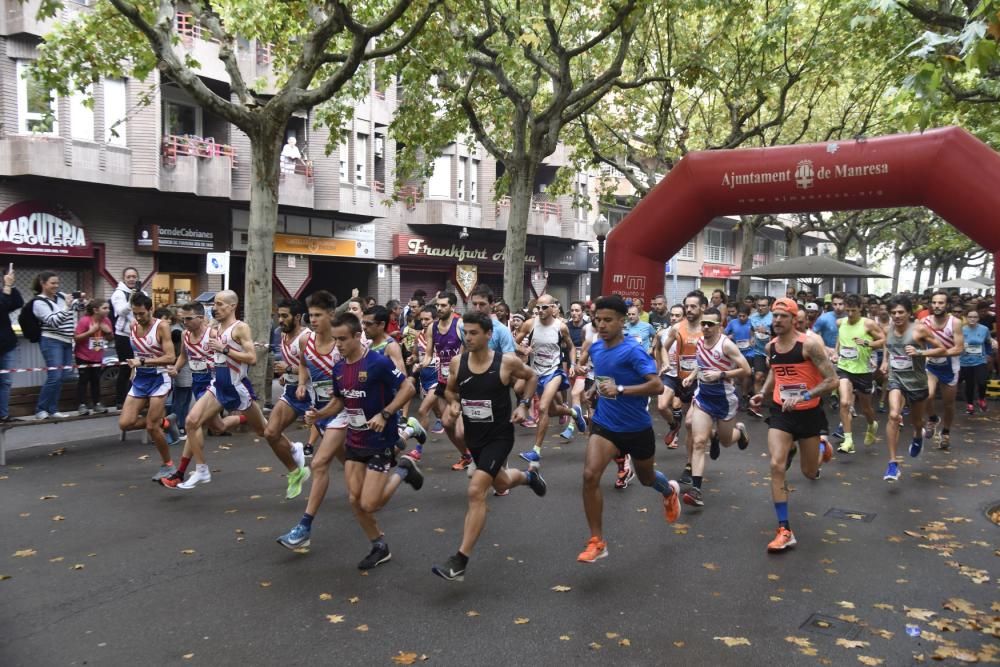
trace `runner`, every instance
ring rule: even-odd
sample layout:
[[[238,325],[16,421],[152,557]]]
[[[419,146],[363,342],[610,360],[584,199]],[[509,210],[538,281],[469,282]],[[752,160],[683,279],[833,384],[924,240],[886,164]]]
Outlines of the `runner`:
[[[461,546],[443,565],[434,565],[431,572],[449,581],[462,581],[472,551],[484,527],[486,519],[486,497],[491,486],[496,492],[505,492],[516,486],[527,485],[539,496],[545,496],[546,484],[538,471],[538,463],[531,463],[526,471],[507,469],[505,463],[514,445],[514,425],[526,417],[538,376],[514,355],[505,355],[489,348],[494,323],[488,315],[475,311],[463,315],[466,352],[452,360],[446,395],[452,414],[463,418],[466,441],[475,462],[475,468],[468,485],[468,507]],[[519,379],[525,381],[524,397],[515,411],[511,405],[511,387]]]
[[[344,443],[346,439],[347,413],[343,411],[321,419],[315,419],[316,412],[323,409],[329,402],[332,394],[333,370],[341,357],[334,340],[332,326],[337,302],[336,297],[326,291],[318,291],[309,296],[307,303],[309,320],[312,331],[302,336],[296,382],[296,402],[311,402],[305,412],[306,419],[322,433],[319,447],[311,462],[312,482],[305,511],[299,522],[287,533],[276,539],[278,543],[291,550],[310,546],[312,523],[326,495],[329,485],[329,465],[335,457],[343,464],[345,460]]]
[[[281,351],[283,360],[274,362],[274,370],[281,374],[279,381],[284,388],[283,394],[275,404],[269,416],[263,435],[273,450],[290,449],[295,459],[304,461],[305,451],[303,443],[299,442],[291,443],[283,432],[298,420],[303,418],[311,403],[310,397],[306,391],[299,392],[299,376],[302,354],[302,344],[310,329],[302,326],[303,309],[299,301],[289,299],[284,299],[278,303],[277,311],[278,325],[281,330]],[[289,484],[289,493],[294,490]]]
[[[653,326],[648,323],[640,319],[641,311],[638,305],[631,305],[628,311],[628,322],[624,335],[634,338],[640,345],[646,353],[652,355],[652,347],[656,332]]]
[[[794,301],[784,298],[775,301],[772,309],[775,337],[766,347],[770,368],[762,391],[751,398],[751,402],[758,411],[766,394],[771,393],[773,401],[768,422],[768,448],[770,455],[771,493],[778,524],[775,538],[766,546],[769,552],[783,551],[797,543],[789,523],[787,473],[797,449],[795,440],[801,448],[800,467],[805,478],[816,480],[820,475],[820,466],[832,458],[832,450],[829,444],[821,441],[821,433],[827,429],[827,420],[820,398],[834,389],[837,377],[821,338],[798,331],[792,323],[800,312]]]
[[[737,310],[737,317],[729,320],[725,327],[724,334],[732,340],[748,362],[753,369],[753,359],[755,355],[753,329],[749,321],[751,311],[749,307],[741,305]],[[753,371],[748,376],[741,379],[739,390],[739,395],[741,402],[741,409],[745,408],[749,414],[760,419],[764,416],[748,404],[747,400],[753,389]]]
[[[754,332],[753,361],[752,368],[754,372],[754,389],[756,393],[760,392],[768,371],[767,365],[766,346],[771,339],[772,314],[770,310],[770,303],[767,297],[758,297],[755,302],[757,310],[747,318]]]
[[[370,342],[369,349],[391,360],[398,371],[402,374],[408,383],[413,383],[416,395],[416,381],[409,378],[406,369],[400,344],[386,333],[391,314],[387,308],[380,306],[375,306],[367,310],[361,320],[362,327]],[[418,447],[422,447],[426,441],[426,433],[419,421],[415,418],[403,419],[401,410],[398,423],[401,425],[400,432],[402,442],[411,437],[416,439]]]
[[[958,381],[960,372],[960,356],[964,350],[964,339],[961,319],[950,314],[947,293],[943,291],[937,291],[932,294],[930,303],[932,313],[922,320],[922,324],[929,328],[946,349],[945,355],[932,357],[927,361],[929,422],[924,428],[924,439],[936,438],[940,448],[946,450],[950,448],[950,430],[954,420]],[[943,408],[943,418],[939,419],[934,406],[935,396],[940,385]],[[941,430],[937,433],[937,428],[940,423]]]
[[[583,504],[591,536],[584,551],[576,559],[583,563],[592,563],[609,555],[603,533],[603,499],[600,487],[600,479],[611,460],[617,457],[630,456],[637,476],[644,486],[651,486],[662,495],[665,516],[668,523],[674,523],[680,515],[679,485],[654,468],[655,436],[647,409],[648,397],[660,395],[663,388],[655,363],[634,340],[624,337],[623,332],[627,310],[623,299],[618,295],[597,299],[595,322],[599,338],[590,348],[595,370],[597,392],[600,396],[593,419],[586,452],[583,476]]]
[[[579,408],[584,413],[583,395],[587,387],[587,372],[579,373],[578,363],[585,343],[588,338],[588,331],[592,331],[589,323],[584,320],[584,304],[579,301],[573,301],[570,307],[570,318],[566,323],[573,346],[570,356],[570,405],[574,412]],[[577,429],[576,420],[570,419],[566,428],[560,435],[564,439],[571,440]]]
[[[872,400],[875,387],[872,365],[872,350],[884,348],[885,336],[877,322],[861,315],[861,298],[854,293],[844,297],[846,317],[837,321],[838,333],[835,351],[837,362],[837,375],[839,379],[840,414],[842,426],[843,441],[837,451],[847,454],[855,453],[852,429],[852,412],[856,398],[868,424],[865,435],[865,446],[873,445],[876,440],[878,425]]]
[[[651,303],[651,310],[649,314],[648,322],[654,329],[657,334],[670,326],[674,323],[668,310],[665,297],[662,293],[653,297]]]
[[[664,438],[664,444],[672,450],[678,447],[677,436],[683,424],[684,418],[683,405],[677,396],[680,385],[678,378],[678,343],[676,339],[667,347],[664,342],[669,338],[671,328],[684,320],[684,306],[676,305],[669,309],[670,324],[658,332],[654,346],[654,355],[663,385],[663,391],[657,398],[657,410],[670,427]]]
[[[159,481],[167,488],[189,490],[197,485],[211,483],[211,473],[203,454],[204,428],[223,408],[231,412],[242,412],[247,418],[247,422],[257,435],[263,435],[265,425],[264,418],[245,381],[248,367],[256,361],[256,353],[250,328],[235,317],[238,300],[237,294],[229,289],[215,293],[213,307],[215,322],[210,330],[207,347],[214,355],[214,375],[210,386],[192,408],[188,417],[188,434],[180,465],[175,473]],[[290,447],[274,451],[289,471],[287,495],[295,498],[301,491],[301,484],[309,475],[303,464],[297,466]],[[185,480],[184,475],[192,457],[196,463],[196,471]]]
[[[719,459],[720,446],[728,447],[737,442],[740,451],[746,449],[750,441],[749,434],[743,422],[734,422],[740,403],[732,380],[748,376],[751,372],[749,364],[735,343],[721,333],[721,313],[715,308],[708,308],[703,314],[700,322],[704,336],[698,341],[696,351],[697,372],[689,375],[681,383],[686,387],[697,385],[688,417],[693,438],[692,473],[691,487],[684,494],[683,499],[686,504],[699,507],[705,506],[701,490],[705,464],[705,449],[710,448],[709,456],[713,460]]]
[[[469,303],[471,309],[481,313],[492,319],[493,325],[493,332],[489,341],[489,349],[503,354],[514,353],[516,348],[511,330],[495,317],[491,317],[495,297],[491,288],[484,283],[480,283],[472,291],[469,296]]]
[[[882,369],[888,374],[889,404],[889,424],[886,430],[889,460],[886,472],[883,479],[890,482],[899,481],[900,475],[896,454],[899,435],[902,427],[904,402],[909,402],[911,423],[914,430],[914,436],[909,448],[910,457],[919,457],[923,444],[925,408],[928,397],[928,374],[925,369],[925,357],[935,357],[944,356],[947,350],[936,335],[922,323],[910,321],[912,306],[908,297],[898,296],[890,300],[889,309],[892,325],[886,340],[886,354]],[[932,349],[922,349],[917,346],[926,346]]]
[[[119,428],[123,431],[146,430],[161,457],[162,465],[152,478],[154,482],[175,473],[176,469],[172,461],[164,430],[166,397],[170,394],[172,384],[166,368],[175,362],[175,353],[168,322],[151,316],[152,300],[143,293],[137,292],[130,299],[131,310],[135,319],[129,330],[134,357],[127,360],[128,367],[135,370],[131,387],[126,396],[119,418]],[[175,441],[180,437],[173,422],[167,425],[175,432],[171,435]],[[146,409],[146,416],[139,416],[142,409]]]
[[[416,462],[404,455],[396,466],[396,449],[400,442],[397,425],[398,409],[415,395],[415,388],[387,358],[363,347],[361,340],[361,323],[353,314],[345,313],[334,318],[331,324],[333,337],[342,358],[334,367],[330,401],[322,408],[307,413],[307,421],[320,424],[343,411],[347,413],[347,426],[345,476],[351,506],[357,521],[372,545],[370,552],[357,566],[362,570],[369,570],[391,559],[391,553],[374,516],[388,501],[403,480],[417,490],[423,485],[423,477]]]
[[[422,399],[417,412],[417,419],[426,432],[429,414],[433,411],[436,417],[436,426],[430,430],[434,433],[442,433],[441,412],[438,406],[438,398],[435,391],[438,384],[438,362],[436,358],[428,359],[427,352],[428,345],[427,341],[432,332],[435,321],[436,311],[434,307],[425,306],[418,314],[422,327],[417,333],[415,351],[412,363],[414,377],[418,380]],[[417,461],[422,457],[423,445],[419,443],[408,453],[409,457]]]
[[[556,319],[556,305],[552,295],[544,294],[537,299],[538,316],[526,321],[516,334],[515,342],[519,345],[528,340],[531,350],[530,366],[539,376],[536,393],[539,397],[539,415],[534,449],[519,454],[521,458],[529,462],[539,462],[541,457],[541,447],[547,433],[550,416],[566,416],[575,417],[580,432],[587,430],[581,407],[573,409],[562,402],[559,392],[569,388],[569,383],[561,364],[561,345],[573,349],[573,344],[566,324]]]

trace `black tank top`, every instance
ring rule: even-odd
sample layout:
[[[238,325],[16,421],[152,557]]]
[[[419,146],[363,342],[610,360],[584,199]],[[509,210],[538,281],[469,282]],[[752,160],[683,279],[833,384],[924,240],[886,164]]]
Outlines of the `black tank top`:
[[[461,354],[458,376],[458,390],[460,398],[466,440],[469,448],[480,448],[491,440],[500,439],[514,439],[514,428],[510,421],[512,413],[511,388],[502,382],[501,375],[502,355],[494,351],[491,366],[482,374],[472,374],[468,364],[469,353]]]
[[[577,326],[573,324],[572,320],[568,320],[567,325],[571,339],[575,347],[578,348],[582,347],[583,343],[584,329],[586,325],[581,320],[581,324]]]

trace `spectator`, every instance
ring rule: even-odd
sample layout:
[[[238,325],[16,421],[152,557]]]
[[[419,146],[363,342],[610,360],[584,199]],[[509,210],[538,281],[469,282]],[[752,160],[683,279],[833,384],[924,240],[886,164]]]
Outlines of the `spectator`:
[[[78,313],[85,307],[84,294],[74,293],[72,301],[59,291],[60,280],[58,275],[50,271],[43,271],[35,277],[32,287],[37,296],[32,302],[32,312],[40,324],[41,336],[39,343],[46,366],[50,368],[39,394],[35,417],[40,420],[50,417],[65,418],[70,415],[58,411],[62,380],[67,371],[65,367],[73,365],[73,350],[74,332]]]
[[[134,320],[131,307],[131,297],[140,290],[139,275],[137,268],[127,266],[122,273],[122,279],[115,288],[110,300],[115,319],[114,328],[116,353],[120,362],[124,362],[134,357],[130,339],[130,330]],[[125,366],[120,366],[117,379],[115,394],[115,403],[116,409],[120,410],[130,387],[130,374]]]
[[[16,356],[17,340],[10,321],[10,313],[21,308],[24,304],[22,296],[14,285],[15,277],[13,270],[4,274],[2,291],[0,295],[0,369],[6,370],[14,367]],[[11,421],[9,410],[10,389],[12,384],[12,375],[8,373],[1,373],[0,378],[0,424]]]
[[[392,299],[387,302],[386,307],[389,312],[390,320],[385,330],[387,335],[399,341],[401,329],[401,322],[406,322],[402,318],[403,307],[398,299]]]
[[[297,146],[297,139],[294,137],[289,137],[286,144],[282,148],[280,156],[281,173],[289,174],[294,173],[296,165],[302,162],[302,156]]]
[[[114,338],[113,327],[109,317],[110,307],[107,301],[94,299],[86,303],[84,315],[78,321],[74,332],[75,346],[74,353],[75,361],[79,366],[77,392],[79,414],[86,415],[92,411],[99,414],[106,413],[108,409],[101,404],[101,378],[103,370],[102,363],[105,349],[113,345]],[[90,391],[90,401],[86,401],[88,386]]]
[[[378,305],[376,297],[372,296],[367,296],[364,300],[365,310],[372,308]]]
[[[508,326],[511,313],[508,305],[502,301],[495,304],[494,309],[494,313],[496,317],[496,320],[505,326]]]

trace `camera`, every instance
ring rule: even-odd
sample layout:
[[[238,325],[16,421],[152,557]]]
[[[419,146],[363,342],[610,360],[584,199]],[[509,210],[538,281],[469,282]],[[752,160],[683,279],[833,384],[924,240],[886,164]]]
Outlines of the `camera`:
[[[81,298],[82,294],[80,291],[73,291],[71,295],[74,300],[77,300]]]

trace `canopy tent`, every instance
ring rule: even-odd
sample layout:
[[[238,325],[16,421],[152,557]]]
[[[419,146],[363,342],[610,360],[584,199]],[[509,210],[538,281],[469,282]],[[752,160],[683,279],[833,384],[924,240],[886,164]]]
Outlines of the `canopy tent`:
[[[985,291],[991,284],[984,284],[976,280],[958,279],[953,279],[933,286],[930,289],[939,290],[946,290],[955,289],[969,291]]]
[[[807,278],[818,278],[889,277],[870,269],[840,261],[825,255],[809,255],[789,259],[761,266],[741,273],[741,275],[770,278],[788,278],[797,279],[801,282],[813,282]]]

